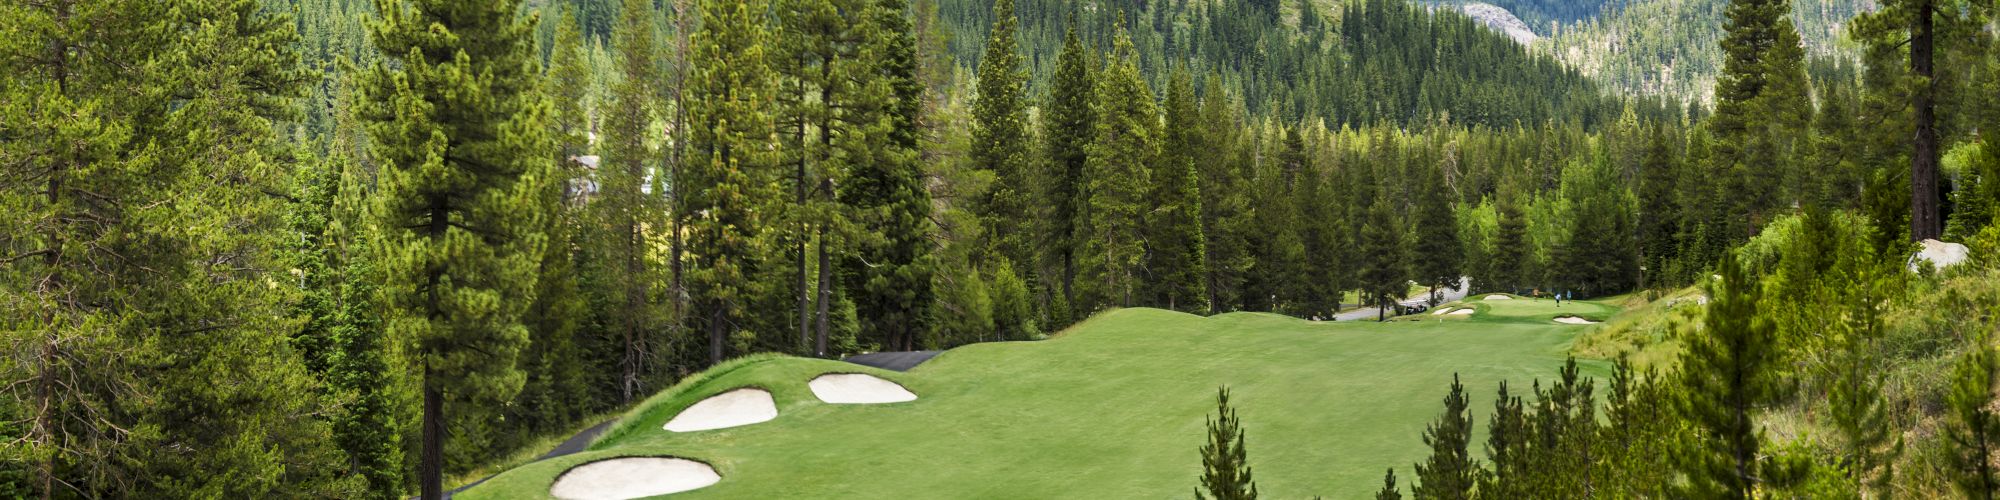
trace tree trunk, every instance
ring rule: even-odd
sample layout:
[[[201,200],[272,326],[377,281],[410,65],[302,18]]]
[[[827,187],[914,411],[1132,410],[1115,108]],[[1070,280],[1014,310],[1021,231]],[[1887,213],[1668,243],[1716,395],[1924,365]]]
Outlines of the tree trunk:
[[[629,252],[625,257],[625,296],[627,315],[623,320],[625,324],[624,335],[625,350],[623,364],[622,396],[624,402],[630,402],[639,390],[646,349],[644,315],[646,296],[643,262],[644,239],[636,221],[625,229],[625,242]]]
[[[721,363],[723,359],[723,342],[726,329],[724,323],[725,315],[721,304],[714,304],[710,315],[709,326],[709,335],[711,366]]]
[[[819,235],[818,248],[819,281],[817,294],[818,310],[818,322],[815,343],[815,356],[823,358],[827,356],[827,348],[830,326],[829,322],[830,294],[830,286],[832,282],[830,256],[826,240],[827,236],[822,228]]]
[[[427,372],[422,383],[423,401],[421,452],[418,475],[421,483],[421,498],[425,500],[439,500],[443,498],[442,478],[444,434],[444,413],[442,395],[435,385],[434,380],[435,375]]]
[[[1914,92],[1915,108],[1914,114],[1915,124],[1911,179],[1912,198],[1911,211],[1911,239],[1915,241],[1940,238],[1942,227],[1938,195],[1939,170],[1938,137],[1935,122],[1933,68],[1934,56],[1933,13],[1936,7],[1934,0],[1917,1],[1912,27],[1909,52],[1911,69],[1919,77],[1920,85]]]

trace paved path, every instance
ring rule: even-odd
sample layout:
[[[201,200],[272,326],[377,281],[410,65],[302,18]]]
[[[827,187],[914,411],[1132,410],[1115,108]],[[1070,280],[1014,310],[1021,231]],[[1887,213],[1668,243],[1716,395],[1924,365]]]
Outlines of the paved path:
[[[942,351],[930,351],[882,352],[856,355],[845,358],[844,361],[856,364],[900,372],[908,370],[938,355]]]
[[[617,418],[612,418],[589,428],[567,439],[548,452],[538,457],[533,461],[539,461],[581,452],[599,435],[616,422]],[[444,492],[443,498],[450,499],[456,494],[480,484],[494,477],[490,475],[477,481]],[[419,497],[409,497],[413,500],[419,499]]]
[[[1335,314],[1334,321],[1376,320],[1379,314],[1377,308],[1366,308]],[[1462,277],[1457,290],[1446,289],[1440,295],[1440,304],[1462,299],[1466,296],[1469,289],[1470,277]],[[1407,306],[1426,304],[1429,298],[1427,294],[1398,303]],[[1394,312],[1390,311],[1388,316],[1395,316]]]

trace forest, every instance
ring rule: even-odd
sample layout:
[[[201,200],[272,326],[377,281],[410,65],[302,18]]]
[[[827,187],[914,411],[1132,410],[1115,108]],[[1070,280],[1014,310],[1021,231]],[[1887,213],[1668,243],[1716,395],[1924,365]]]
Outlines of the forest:
[[[1834,12],[1844,32],[1803,36],[1791,1],[1717,0],[1705,31],[1712,83],[1646,81],[1647,64],[1585,72],[1567,51],[1609,60],[1595,42],[1532,50],[1455,12],[1393,0],[1092,0],[50,0],[0,5],[0,424],[0,498],[426,498],[509,465],[508,460],[729,359],[768,352],[816,358],[1044,339],[1102,311],[1143,306],[1205,315],[1248,310],[1319,320],[1356,308],[1382,308],[1469,280],[1473,291],[1594,297],[1700,288],[1708,311],[1653,335],[1682,347],[1653,365],[1621,361],[1613,380],[1580,379],[1573,366],[1527,391],[1501,386],[1483,462],[1467,450],[1473,424],[1457,383],[1422,441],[1436,452],[1397,481],[1393,463],[1382,498],[1447,498],[1993,496],[1999,490],[1993,330],[2000,312],[2000,149],[1987,131],[2000,120],[2000,61],[1990,1],[1881,0],[1876,11]],[[1226,397],[1202,493],[1228,499],[1255,492]],[[1827,414],[1838,434],[1811,442],[1773,438],[1754,415]],[[1950,271],[1904,272],[1924,239],[1964,242],[1975,261]],[[1535,25],[1612,22],[1569,3],[1501,2]],[[1842,51],[1806,43],[1838,36]],[[1595,2],[1608,14],[1636,2]]]

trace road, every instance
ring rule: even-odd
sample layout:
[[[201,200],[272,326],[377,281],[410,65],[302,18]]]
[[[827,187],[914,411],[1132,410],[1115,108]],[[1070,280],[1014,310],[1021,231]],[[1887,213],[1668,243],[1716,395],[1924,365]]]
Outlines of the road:
[[[1375,320],[1378,316],[1378,308],[1363,308],[1341,313],[1335,315],[1334,320],[1340,321]],[[1448,289],[1443,291],[1440,295],[1442,303],[1463,299],[1469,290],[1470,277],[1462,277],[1456,290]],[[1401,306],[1419,305],[1427,303],[1429,296],[1425,295],[1400,302]]]

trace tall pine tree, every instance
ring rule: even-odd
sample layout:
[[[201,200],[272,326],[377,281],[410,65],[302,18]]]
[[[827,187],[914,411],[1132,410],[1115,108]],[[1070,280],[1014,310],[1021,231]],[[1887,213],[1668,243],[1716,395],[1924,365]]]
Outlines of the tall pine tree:
[[[1150,277],[1151,301],[1156,305],[1175,310],[1202,313],[1207,311],[1205,238],[1203,232],[1200,188],[1195,162],[1200,144],[1199,109],[1190,72],[1185,67],[1173,70],[1165,104],[1166,123],[1161,135],[1161,152],[1152,169],[1153,191],[1150,197],[1151,207],[1147,214],[1147,273]]]
[[[1112,57],[1098,84],[1097,128],[1093,142],[1088,146],[1087,177],[1089,198],[1088,221],[1082,235],[1082,274],[1088,286],[1079,303],[1085,311],[1098,306],[1134,306],[1145,288],[1144,260],[1148,202],[1152,187],[1150,166],[1158,156],[1160,127],[1154,98],[1137,66],[1137,55],[1130,39],[1120,27]]]
[[[423,409],[419,478],[424,498],[441,498],[448,404],[470,411],[474,404],[512,397],[524,382],[516,360],[529,339],[519,313],[532,296],[537,261],[544,243],[535,198],[552,178],[554,144],[546,129],[549,107],[536,87],[538,70],[529,23],[516,17],[517,1],[413,0],[385,5],[372,36],[386,59],[360,76],[373,159],[380,165],[381,196],[378,210],[387,330],[406,345],[402,349],[421,378]]]

